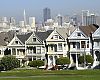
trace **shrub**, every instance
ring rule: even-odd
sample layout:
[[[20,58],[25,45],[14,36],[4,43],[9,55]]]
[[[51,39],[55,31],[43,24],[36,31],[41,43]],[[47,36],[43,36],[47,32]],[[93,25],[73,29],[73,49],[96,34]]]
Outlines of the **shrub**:
[[[57,65],[61,65],[70,64],[70,59],[67,57],[60,57],[62,58],[58,58],[56,61],[56,63]]]
[[[39,67],[44,65],[44,61],[40,60],[33,60],[35,61],[30,61],[28,65],[31,67]]]
[[[1,63],[4,67],[5,70],[9,70],[20,67],[20,61],[13,56],[7,55],[8,56],[4,56],[1,60]]]
[[[94,61],[92,56],[90,55],[86,55],[86,63],[93,63],[93,61]]]
[[[78,60],[79,60],[79,64],[85,63],[84,62],[84,56],[80,56]]]
[[[90,55],[85,55],[85,61],[87,64],[90,63],[92,64],[93,62],[93,57]],[[79,62],[80,64],[84,63],[84,56],[80,56],[79,58]]]
[[[4,65],[0,63],[0,71],[3,71],[4,69]]]

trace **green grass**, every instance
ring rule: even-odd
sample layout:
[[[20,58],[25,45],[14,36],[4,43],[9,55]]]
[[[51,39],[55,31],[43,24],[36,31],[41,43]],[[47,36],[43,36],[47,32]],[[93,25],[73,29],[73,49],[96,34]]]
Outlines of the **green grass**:
[[[100,78],[100,70],[69,70],[57,71],[53,71],[39,70],[11,70],[13,71],[1,72],[0,75],[0,80],[99,80]]]

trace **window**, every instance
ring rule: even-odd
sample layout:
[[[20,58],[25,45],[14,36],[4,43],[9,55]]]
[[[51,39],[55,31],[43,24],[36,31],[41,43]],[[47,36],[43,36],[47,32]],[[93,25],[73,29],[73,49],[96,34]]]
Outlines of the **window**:
[[[99,42],[97,42],[97,46],[99,46]]]
[[[46,47],[42,46],[42,53],[45,53],[45,48]]]
[[[18,41],[15,41],[15,44],[18,44]]]
[[[37,56],[37,60],[41,60],[41,56]]]
[[[81,48],[85,48],[85,41],[81,41]]]
[[[76,41],[77,49],[80,49],[80,44],[81,43],[77,42]]]
[[[41,47],[37,47],[37,54],[40,54],[41,52]]]
[[[16,55],[16,49],[14,48],[12,48],[12,54],[15,55]]]
[[[53,38],[54,37],[50,38],[53,39]]]
[[[51,50],[53,50],[53,45],[51,45]]]
[[[60,37],[59,35],[59,39],[63,39]]]
[[[1,51],[0,49],[0,53],[1,55]]]
[[[33,53],[36,53],[36,47],[33,47]]]
[[[36,56],[33,56],[33,60],[36,60]]]
[[[87,41],[87,48],[89,48],[89,41]]]
[[[75,42],[71,43],[73,44],[73,48],[75,48],[76,43]]]
[[[32,61],[32,57],[27,58],[30,60],[28,61]]]
[[[57,40],[58,39],[58,35],[55,35],[54,38],[55,39]]]
[[[81,33],[77,33],[77,36],[81,36]]]
[[[62,50],[62,43],[58,43],[58,46],[59,50]]]
[[[36,38],[33,38],[33,42],[36,42]]]

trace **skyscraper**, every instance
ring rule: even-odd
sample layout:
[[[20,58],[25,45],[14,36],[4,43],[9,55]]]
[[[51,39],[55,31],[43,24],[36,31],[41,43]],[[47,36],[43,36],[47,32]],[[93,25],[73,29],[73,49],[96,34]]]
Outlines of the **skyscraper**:
[[[87,24],[87,16],[89,16],[89,11],[87,10],[82,10],[82,26],[86,26]]]
[[[26,13],[24,8],[24,24],[25,28],[27,24],[26,17]]]
[[[91,24],[96,24],[96,15],[95,14],[91,14],[88,10],[83,10],[82,13],[82,26],[87,26]]]
[[[62,17],[59,13],[57,17],[58,26],[62,26],[63,20],[62,22]]]
[[[44,8],[43,10],[43,14],[44,22],[48,21],[47,20],[47,19],[51,19],[51,12],[49,8]]]
[[[96,24],[96,15],[94,14],[89,14],[91,15],[87,16],[87,25],[94,24]]]
[[[35,17],[29,17],[29,24],[33,29],[35,26]]]

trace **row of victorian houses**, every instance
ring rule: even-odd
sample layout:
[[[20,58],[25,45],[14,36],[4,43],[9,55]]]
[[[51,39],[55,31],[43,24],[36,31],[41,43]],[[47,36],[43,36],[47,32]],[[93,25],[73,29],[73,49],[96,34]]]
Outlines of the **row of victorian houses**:
[[[22,63],[24,61],[27,65],[29,61],[37,60],[41,60],[45,61],[45,65],[48,64],[48,66],[56,65],[56,59],[60,57],[69,57],[71,62],[70,66],[72,66],[74,63],[78,68],[78,60],[79,56],[84,55],[84,54],[88,55],[88,54],[93,56],[94,60],[93,66],[95,66],[99,64],[100,46],[100,27],[99,27],[96,25],[91,25],[87,26],[74,27],[66,28],[56,28],[53,30],[51,30],[39,32],[22,33],[18,34],[11,31],[9,32],[1,32],[0,35],[0,59],[5,55],[12,55],[19,59]]]

